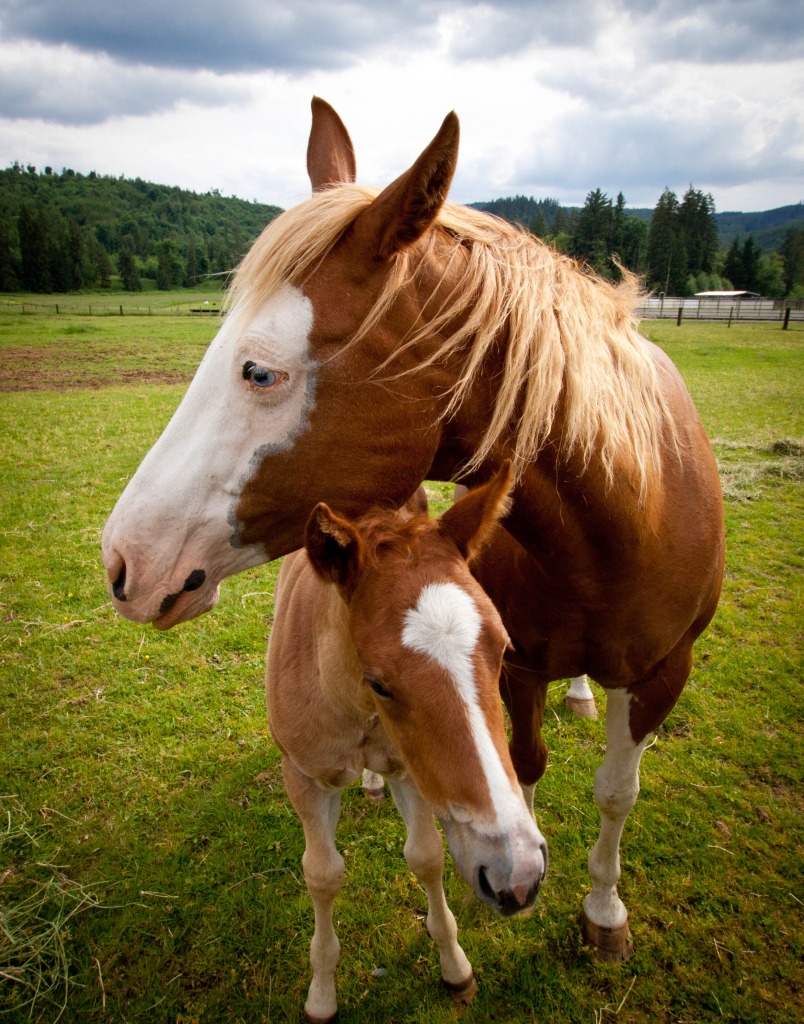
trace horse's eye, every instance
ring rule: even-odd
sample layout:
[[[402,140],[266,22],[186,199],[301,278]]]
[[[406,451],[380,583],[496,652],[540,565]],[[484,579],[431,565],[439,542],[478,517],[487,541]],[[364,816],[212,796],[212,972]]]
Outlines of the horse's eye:
[[[244,379],[248,380],[257,387],[264,388],[269,388],[275,385],[280,379],[280,375],[275,371],[257,364],[249,360],[244,363],[242,374]]]
[[[365,675],[364,678],[376,695],[385,700],[390,700],[394,696],[387,688],[383,686],[381,682],[375,678],[369,675]]]

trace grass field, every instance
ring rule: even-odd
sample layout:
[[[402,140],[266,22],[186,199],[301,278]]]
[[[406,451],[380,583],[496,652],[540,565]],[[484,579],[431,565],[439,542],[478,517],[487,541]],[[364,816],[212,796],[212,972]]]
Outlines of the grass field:
[[[116,618],[106,597],[98,546],[102,525],[128,477],[167,420],[216,325],[210,319],[49,317],[0,314],[0,861],[0,1021],[126,1021],[218,1024],[302,1020],[312,913],[301,879],[302,834],[282,787],[277,755],[265,725],[262,677],[277,566],[269,565],[228,580],[216,611],[165,635]],[[446,889],[481,988],[473,1006],[460,1013],[438,984],[438,959],[423,929],[424,896],[404,867],[402,825],[388,801],[378,807],[348,790],[339,835],[348,877],[335,911],[342,945],[339,992],[343,1022],[653,1022],[781,1024],[802,1019],[802,620],[804,333],[766,325],[674,324],[646,323],[643,330],[677,360],[715,442],[727,498],[728,566],[718,617],[697,646],[697,666],[677,708],[643,759],[642,794],[625,830],[621,892],[631,911],[636,953],[625,965],[597,965],[580,943],[579,910],[587,886],[586,853],[598,830],[591,783],[604,746],[603,723],[579,721],[564,710],[562,683],[551,688],[546,731],[552,762],[537,794],[537,815],[551,851],[550,875],[532,919],[501,921],[477,903],[449,864]],[[449,487],[431,486],[435,505],[449,497]]]

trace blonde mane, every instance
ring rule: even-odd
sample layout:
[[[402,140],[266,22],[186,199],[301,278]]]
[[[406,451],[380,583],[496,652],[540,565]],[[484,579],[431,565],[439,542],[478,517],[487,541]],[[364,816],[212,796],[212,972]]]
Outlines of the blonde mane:
[[[585,467],[594,456],[600,460],[610,483],[624,471],[645,499],[651,482],[661,475],[663,437],[674,447],[673,423],[658,384],[656,368],[637,332],[633,312],[639,293],[636,279],[628,273],[617,287],[582,270],[574,261],[556,252],[527,232],[473,209],[446,203],[436,220],[448,245],[448,264],[460,269],[458,283],[436,314],[415,334],[404,339],[379,370],[387,370],[399,352],[456,323],[460,324],[416,371],[454,354],[462,354],[463,368],[443,415],[448,418],[463,402],[494,346],[505,343],[504,370],[498,382],[495,408],[479,448],[462,471],[467,474],[482,464],[500,439],[514,432],[514,469],[518,477],[549,439],[561,406],[559,447],[564,455],[579,453]],[[229,301],[248,311],[287,282],[300,287],[378,192],[352,184],[320,192],[272,221],[240,264],[230,290]],[[403,288],[410,283],[428,253],[414,245],[396,254],[380,297],[356,336],[346,343],[355,344],[385,315]]]

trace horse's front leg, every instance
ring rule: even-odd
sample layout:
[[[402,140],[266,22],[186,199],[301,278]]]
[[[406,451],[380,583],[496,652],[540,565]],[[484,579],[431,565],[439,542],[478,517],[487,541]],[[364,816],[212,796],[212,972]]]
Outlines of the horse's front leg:
[[[547,683],[527,666],[518,662],[514,653],[510,651],[505,660],[500,680],[500,692],[511,721],[511,740],[509,746],[510,756],[527,806],[534,817],[534,796],[536,785],[546,770],[548,758],[548,749],[542,735],[542,725],[547,694]]]
[[[405,822],[408,834],[404,852],[408,866],[424,888],[428,902],[427,929],[439,950],[442,979],[456,1003],[470,1004],[477,990],[471,964],[457,940],[457,923],[446,902],[443,885],[444,851],[443,840],[434,822],[432,813],[411,780],[389,782],[392,796]]]
[[[297,769],[289,759],[284,758],[282,765],[287,792],[303,826],[306,846],[302,861],[305,882],[314,906],[315,928],[310,949],[310,961],[313,975],[305,1005],[305,1017],[310,1024],[320,1024],[334,1020],[337,1012],[337,1002],[334,975],[339,957],[340,945],[333,926],[333,904],[343,880],[344,862],[335,845],[334,838],[340,811],[340,792],[327,792]]]

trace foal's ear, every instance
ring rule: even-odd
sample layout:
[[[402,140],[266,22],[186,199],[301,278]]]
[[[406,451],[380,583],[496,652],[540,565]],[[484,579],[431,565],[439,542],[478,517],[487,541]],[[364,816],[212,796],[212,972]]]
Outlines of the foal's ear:
[[[351,522],[338,516],[324,503],[319,503],[313,510],[307,522],[305,533],[305,545],[309,559],[316,573],[324,580],[338,585],[348,598],[357,584],[362,558],[362,542],[358,532]]]
[[[452,111],[445,119],[438,133],[411,168],[389,185],[356,220],[354,227],[355,235],[370,251],[370,255],[383,261],[388,259],[395,253],[416,241],[432,224],[445,200],[453,177],[457,161],[459,138],[459,120]]]
[[[438,521],[440,530],[450,537],[470,565],[490,539],[497,524],[510,508],[513,483],[513,472],[510,460],[506,461],[491,480],[479,488],[470,491],[443,514]]]
[[[352,142],[346,129],[339,116],[329,104],[318,97],[312,99],[312,123],[307,152],[307,167],[313,190],[317,191],[333,185],[355,182],[356,174],[356,161]]]

